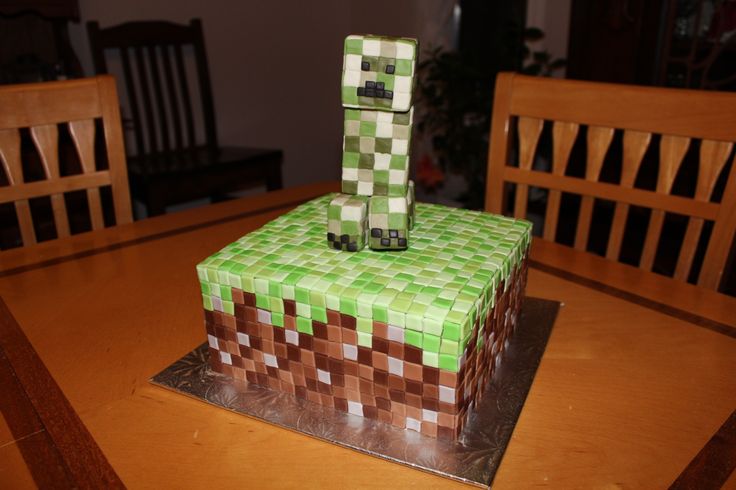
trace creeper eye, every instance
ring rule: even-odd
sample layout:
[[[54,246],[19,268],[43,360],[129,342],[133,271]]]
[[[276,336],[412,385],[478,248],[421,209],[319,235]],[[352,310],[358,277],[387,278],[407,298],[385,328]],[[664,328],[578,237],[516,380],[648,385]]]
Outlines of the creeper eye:
[[[361,70],[364,71],[369,71],[370,69],[370,63],[366,61],[363,61],[361,64]]]
[[[395,70],[395,66],[390,64],[386,66],[385,73],[388,74],[394,74]]]

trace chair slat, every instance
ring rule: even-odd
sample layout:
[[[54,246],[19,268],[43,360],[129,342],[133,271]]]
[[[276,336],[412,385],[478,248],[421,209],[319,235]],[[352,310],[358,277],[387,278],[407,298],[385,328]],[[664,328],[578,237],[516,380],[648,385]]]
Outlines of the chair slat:
[[[140,154],[145,153],[146,149],[143,136],[143,131],[142,120],[140,112],[136,85],[133,76],[132,68],[127,48],[122,48],[120,51],[127,94],[129,99],[129,105],[131,109],[131,115],[133,119],[133,127],[136,144],[136,151]]]
[[[562,122],[554,122],[553,129],[553,147],[552,174],[557,175],[564,175],[568,162],[571,151],[578,133],[579,127],[578,123]],[[543,238],[553,242],[556,234],[561,196],[561,192],[557,190],[550,190],[549,192],[543,232]]]
[[[732,142],[706,140],[701,142],[697,185],[694,200],[709,201],[717,180],[725,164],[733,146]],[[687,280],[702,231],[704,220],[700,218],[690,218],[688,224],[675,270],[674,277],[679,280]]]
[[[727,179],[718,216],[714,224],[712,233],[708,244],[703,262],[703,266],[697,281],[698,286],[717,290],[720,285],[725,266],[735,239],[736,229],[736,155],[732,160],[731,170]]]
[[[598,181],[605,156],[607,152],[613,137],[614,129],[605,127],[595,126],[588,127],[587,138],[587,155],[585,179],[591,181]],[[578,218],[574,248],[580,250],[586,250],[591,221],[594,199],[590,196],[582,196],[580,212]]]
[[[161,48],[162,62],[164,70],[164,76],[168,92],[171,109],[171,122],[174,134],[176,149],[180,151],[184,149],[182,134],[182,127],[179,108],[179,99],[175,85],[175,79],[172,69],[171,56],[170,54],[172,47],[164,44]]]
[[[662,194],[669,194],[676,175],[690,143],[690,138],[681,136],[663,135],[660,144],[660,158],[656,192]],[[653,209],[651,215],[640,262],[639,267],[651,271],[658,245],[665,214],[662,210]]]
[[[631,130],[624,131],[623,146],[622,172],[620,185],[624,188],[633,188],[636,177],[644,155],[650,143],[652,134],[647,132],[643,132]],[[613,260],[618,260],[629,208],[629,204],[621,202],[617,202],[615,208],[613,221],[607,247],[606,258]]]
[[[184,117],[186,124],[188,140],[187,145],[189,147],[196,147],[196,140],[194,128],[194,117],[190,97],[190,93],[182,53],[181,45],[177,44],[174,51],[178,76],[179,77],[180,93],[179,91],[184,107]]]
[[[155,152],[159,150],[157,134],[149,84],[145,60],[145,55],[141,47],[137,45],[134,50],[139,83],[143,101],[143,106],[146,119],[146,126],[148,138],[148,152]]]
[[[95,142],[95,123],[93,119],[73,121],[68,123],[69,129],[77,151],[82,167],[83,173],[88,174],[96,171],[94,144]],[[86,190],[88,201],[92,228],[96,230],[104,228],[104,222],[99,188],[89,188]]]
[[[31,134],[35,145],[40,155],[43,168],[47,179],[57,180],[60,176],[58,148],[58,127],[54,124],[35,126],[30,128]],[[50,195],[55,224],[58,237],[66,237],[70,235],[69,223],[63,194],[59,193]]]
[[[543,126],[544,120],[535,118],[520,117],[518,121],[519,149],[519,167],[526,170],[531,170],[536,152],[536,149]],[[528,194],[528,186],[524,184],[519,184],[516,189],[516,193],[514,209],[514,216],[518,218],[525,218],[526,214]]]
[[[5,170],[8,181],[11,186],[20,184],[24,182],[22,170],[20,146],[20,132],[16,129],[0,130],[0,162]],[[14,202],[22,240],[26,244],[32,244],[36,243],[35,231],[33,226],[28,199],[21,199]]]
[[[162,87],[156,46],[147,46],[148,58],[151,75],[157,106],[157,110],[161,140],[164,151],[170,151],[171,149],[169,134],[169,129],[166,103],[163,92]]]

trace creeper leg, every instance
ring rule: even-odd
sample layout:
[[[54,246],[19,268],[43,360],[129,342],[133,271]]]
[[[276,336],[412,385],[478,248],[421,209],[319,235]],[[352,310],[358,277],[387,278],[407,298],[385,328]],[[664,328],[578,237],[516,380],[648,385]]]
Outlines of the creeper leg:
[[[415,222],[415,201],[414,182],[411,180],[409,180],[406,198],[408,211],[408,226],[409,230],[413,229]]]
[[[364,196],[337,194],[328,206],[328,229],[327,238],[329,247],[338,250],[345,250],[355,252],[360,251],[366,245],[368,220],[367,216],[368,198]]]
[[[407,204],[407,195],[398,197],[378,196],[372,196],[369,201],[368,218],[370,232],[369,241],[370,248],[376,250],[400,250],[408,248],[409,234],[409,212]]]

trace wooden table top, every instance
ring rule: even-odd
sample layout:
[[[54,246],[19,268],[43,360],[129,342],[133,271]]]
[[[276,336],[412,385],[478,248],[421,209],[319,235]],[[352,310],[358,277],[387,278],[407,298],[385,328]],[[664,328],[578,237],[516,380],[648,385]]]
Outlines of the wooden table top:
[[[464,485],[262,423],[150,385],[147,380],[205,340],[195,264],[221,247],[308,199],[336,190],[336,183],[299,187],[182,212],[0,254],[0,295],[17,323],[0,307],[0,484],[31,485],[44,461],[43,439],[59,452],[74,480],[74,464],[100,468],[85,484],[103,481],[114,484],[116,474],[128,487],[370,487],[460,487]],[[494,482],[494,487],[661,487],[697,480],[701,488],[723,483],[736,489],[736,374],[736,299],[538,240],[533,245],[527,295],[563,302],[542,362]],[[71,405],[66,419],[58,422],[45,406],[64,407],[64,396]],[[58,393],[42,383],[43,364],[61,389]],[[8,400],[13,379],[24,395]],[[28,401],[37,417],[19,416]],[[75,454],[85,454],[86,461],[74,463]],[[20,348],[25,335],[33,349]]]

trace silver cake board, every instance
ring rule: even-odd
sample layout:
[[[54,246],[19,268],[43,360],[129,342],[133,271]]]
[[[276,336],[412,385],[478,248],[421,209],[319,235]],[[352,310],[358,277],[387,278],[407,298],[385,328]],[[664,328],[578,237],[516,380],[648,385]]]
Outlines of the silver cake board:
[[[232,379],[209,370],[207,343],[203,344],[152,378],[151,383],[229,410],[367,454],[456,480],[485,487],[491,484],[514,429],[544,351],[560,305],[558,302],[527,297],[523,303],[521,317],[502,361],[486,389],[481,402],[472,410],[464,430],[456,441],[439,440],[374,420],[345,413],[282,393]]]

